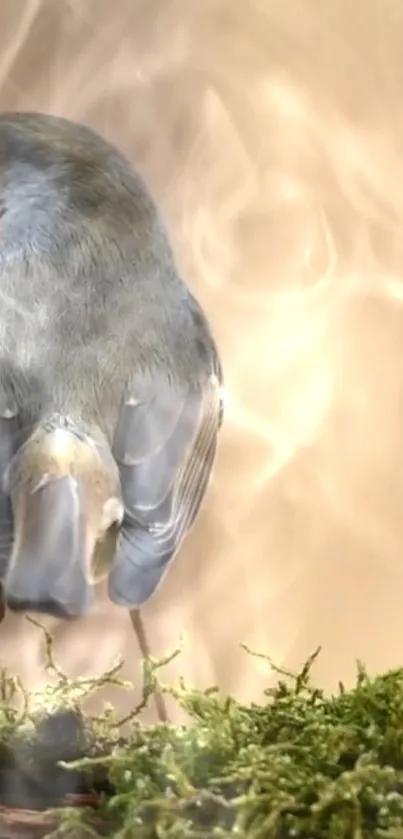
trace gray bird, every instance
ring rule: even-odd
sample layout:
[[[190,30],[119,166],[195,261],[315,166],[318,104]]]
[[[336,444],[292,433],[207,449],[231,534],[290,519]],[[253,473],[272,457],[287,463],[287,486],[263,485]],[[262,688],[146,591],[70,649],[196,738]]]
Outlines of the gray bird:
[[[192,525],[206,491],[223,416],[223,377],[219,354],[204,312],[181,278],[164,223],[141,177],[116,148],[86,127],[61,118],[36,113],[2,113],[0,117],[0,568],[6,603],[11,610],[42,612],[66,618],[79,617],[91,604],[94,582],[107,575],[109,596],[117,605],[138,608],[154,593]]]

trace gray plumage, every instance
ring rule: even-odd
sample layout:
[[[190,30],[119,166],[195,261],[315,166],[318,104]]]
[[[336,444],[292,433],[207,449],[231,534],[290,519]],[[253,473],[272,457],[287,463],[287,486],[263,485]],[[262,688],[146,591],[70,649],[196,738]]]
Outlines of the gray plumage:
[[[211,472],[222,415],[222,370],[216,346],[202,309],[181,278],[165,226],[143,181],[120,152],[89,129],[64,119],[39,114],[0,114],[0,466],[4,481],[0,501],[0,570],[10,608],[28,608],[74,616],[89,605],[88,540],[92,551],[111,526],[118,526],[117,545],[108,567],[110,597],[123,606],[139,606],[152,595],[197,514]],[[44,511],[54,505],[52,538],[46,534]],[[123,520],[110,511],[113,498],[122,502]],[[91,538],[85,534],[85,516],[91,519]],[[62,430],[71,443],[58,448]],[[109,514],[102,517],[107,501]]]

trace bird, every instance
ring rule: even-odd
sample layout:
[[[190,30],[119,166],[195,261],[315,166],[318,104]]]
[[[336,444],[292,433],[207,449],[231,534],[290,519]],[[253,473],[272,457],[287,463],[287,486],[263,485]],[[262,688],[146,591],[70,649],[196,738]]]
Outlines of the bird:
[[[95,583],[106,578],[109,599],[118,606],[139,610],[161,584],[199,512],[210,481],[224,415],[224,375],[220,353],[208,317],[181,272],[167,226],[142,174],[116,146],[87,125],[44,112],[0,112],[0,579],[7,608],[14,613],[33,612],[76,620],[92,607]]]

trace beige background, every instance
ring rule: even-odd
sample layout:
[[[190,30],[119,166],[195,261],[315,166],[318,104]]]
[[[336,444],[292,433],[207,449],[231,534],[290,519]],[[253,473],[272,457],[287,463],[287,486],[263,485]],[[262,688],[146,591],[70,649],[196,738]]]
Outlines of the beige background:
[[[324,648],[315,670],[317,680],[331,690],[340,678],[350,682],[358,656],[374,671],[402,664],[403,502],[403,7],[399,0],[143,0],[16,0],[0,5],[0,108],[43,109],[84,120],[120,144],[145,174],[166,215],[184,273],[206,307],[222,350],[228,383],[227,415],[213,482],[201,516],[162,589],[143,612],[154,655],[176,645],[181,631],[187,632],[187,650],[170,670],[172,679],[180,672],[199,685],[215,682],[245,698],[257,697],[271,678],[268,668],[248,659],[239,642],[270,653],[280,664],[296,668],[319,643]],[[58,658],[72,676],[100,672],[120,653],[126,657],[126,673],[139,685],[138,651],[128,615],[109,604],[101,588],[93,615],[74,626],[55,626]],[[24,620],[8,617],[0,629],[0,661],[19,671],[32,686],[42,683],[40,635]]]

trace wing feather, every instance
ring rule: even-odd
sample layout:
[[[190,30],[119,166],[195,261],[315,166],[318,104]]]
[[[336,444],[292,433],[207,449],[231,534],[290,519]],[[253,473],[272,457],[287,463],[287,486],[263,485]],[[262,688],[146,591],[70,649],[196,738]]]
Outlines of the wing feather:
[[[183,389],[168,381],[154,383],[154,390],[133,383],[122,407],[117,426],[113,452],[119,467],[125,515],[114,561],[109,577],[109,595],[114,602],[131,608],[140,606],[152,595],[164,576],[195,519],[205,494],[215,456],[217,437],[222,417],[221,389],[218,380],[213,375],[202,387]]]
[[[8,470],[16,450],[19,425],[18,408],[14,397],[9,389],[0,384],[0,581],[5,577],[12,548],[13,536],[13,517],[11,501],[7,486],[7,478]]]

